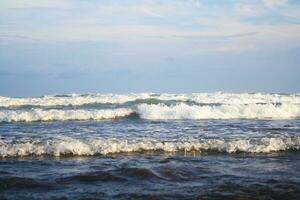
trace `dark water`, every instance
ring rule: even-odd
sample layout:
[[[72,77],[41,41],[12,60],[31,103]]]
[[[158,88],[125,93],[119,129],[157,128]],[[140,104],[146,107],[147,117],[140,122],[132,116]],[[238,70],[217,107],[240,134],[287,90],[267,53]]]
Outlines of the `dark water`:
[[[210,155],[188,155],[146,154],[86,157],[52,158],[47,157],[19,159],[1,159],[0,164],[1,168],[0,175],[0,195],[2,199],[279,199],[300,199],[300,154],[293,152],[287,153],[276,153],[265,155],[247,155],[243,154],[233,155],[214,154]]]

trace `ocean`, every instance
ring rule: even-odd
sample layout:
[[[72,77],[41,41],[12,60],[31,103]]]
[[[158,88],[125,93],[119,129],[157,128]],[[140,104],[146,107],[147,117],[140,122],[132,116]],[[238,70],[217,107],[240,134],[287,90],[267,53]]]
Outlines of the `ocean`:
[[[169,94],[144,93],[132,94],[83,94],[51,95],[39,97],[0,97],[0,199],[144,199],[215,199],[246,200],[254,199],[269,200],[300,199],[300,94],[234,93],[215,93]]]

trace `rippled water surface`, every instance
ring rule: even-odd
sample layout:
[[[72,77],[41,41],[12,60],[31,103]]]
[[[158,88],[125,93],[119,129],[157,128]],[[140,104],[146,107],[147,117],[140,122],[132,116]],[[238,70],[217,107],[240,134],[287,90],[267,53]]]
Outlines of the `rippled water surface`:
[[[299,175],[300,157],[298,153],[276,153],[267,155],[203,155],[199,156],[189,155],[153,154],[86,157],[54,158],[40,158],[4,159],[0,161],[1,169],[0,174],[0,197],[6,199],[132,199],[279,199],[300,199],[300,179]]]

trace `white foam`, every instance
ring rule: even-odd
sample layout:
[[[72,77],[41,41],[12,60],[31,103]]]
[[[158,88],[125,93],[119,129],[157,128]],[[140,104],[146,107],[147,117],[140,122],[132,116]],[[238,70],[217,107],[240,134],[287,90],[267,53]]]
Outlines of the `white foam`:
[[[74,95],[64,97],[58,96],[46,96],[38,98],[16,98],[4,97],[0,97],[0,107],[12,107],[28,105],[31,106],[69,106],[67,105],[78,106],[87,104],[100,103],[105,103],[118,104],[136,100],[139,99],[145,99],[150,98],[150,94],[144,93],[139,94],[118,95],[110,94],[94,94],[82,96],[78,95]]]
[[[191,101],[199,103],[206,103],[235,104],[250,104],[263,103],[268,104],[275,103],[279,103],[300,104],[300,94],[291,94],[287,95],[277,94],[269,94],[253,93],[255,94],[243,93],[238,94],[230,93],[222,93],[205,93],[183,94],[169,94],[165,93],[161,94],[147,93],[119,95],[115,94],[97,94],[79,95],[73,94],[65,97],[59,96],[48,96],[37,98],[22,98],[0,97],[0,107],[14,107],[27,105],[32,106],[65,106],[69,105],[78,106],[87,104],[100,103],[106,103],[119,104],[137,100],[140,99],[144,99],[155,98],[159,100]]]
[[[0,122],[22,122],[45,121],[57,121],[80,120],[92,120],[111,119],[130,116],[131,114],[136,113],[143,119],[156,120],[181,119],[260,119],[295,119],[300,118],[300,106],[293,104],[284,104],[280,105],[268,104],[262,105],[258,104],[238,105],[230,105],[208,106],[190,105],[183,103],[168,106],[164,104],[140,104],[133,108],[104,109],[98,110],[97,109],[91,110],[79,109],[65,110],[55,109],[45,110],[41,109],[19,110],[0,110]]]
[[[60,110],[54,109],[48,110],[36,109],[32,109],[28,111],[18,110],[6,110],[0,111],[0,122],[22,122],[45,121],[56,121],[79,120],[94,120],[111,119],[129,116],[134,112],[130,109],[120,108],[118,109],[95,110]]]
[[[24,105],[33,106],[70,106],[68,105],[77,106],[89,104],[99,103],[108,104],[106,103],[115,104],[120,104],[137,100],[146,100],[144,99],[155,98],[159,100],[178,100],[182,101],[187,100],[187,97],[184,95],[168,94],[156,95],[153,97],[154,93],[144,93],[136,94],[131,94],[126,95],[108,94],[91,94],[83,96],[79,95],[75,95],[73,94],[69,96],[64,97],[60,96],[48,96],[37,98],[22,98],[0,97],[0,107],[9,107],[26,106]]]
[[[256,104],[250,104],[246,105],[240,104],[225,105],[215,106],[208,106],[188,105],[184,103],[181,103],[176,105],[167,106],[163,104],[152,105],[146,104],[142,104],[137,107],[137,111],[142,118],[147,119],[155,120],[160,119],[292,119],[300,117],[300,106],[293,104],[284,104],[280,105],[268,104],[264,105]]]
[[[276,138],[247,139],[237,140],[212,139],[202,140],[162,141],[151,139],[142,139],[137,140],[133,139],[129,140],[113,139],[103,139],[83,140],[70,138],[64,137],[66,138],[55,139],[44,141],[15,142],[0,140],[0,157],[19,157],[33,155],[39,156],[41,155],[60,156],[65,155],[84,156],[88,156],[100,154],[104,155],[108,154],[126,152],[150,151],[161,150],[167,152],[174,152],[183,151],[187,152],[194,151],[200,152],[207,151],[214,151],[232,153],[236,152],[259,153],[265,153],[289,150],[300,150],[300,137]]]
[[[300,104],[300,94],[274,94],[252,93],[225,93],[220,92],[216,93],[196,93],[192,94],[189,98],[192,102],[193,101],[200,103],[218,103],[231,105],[234,104],[258,104],[256,103],[269,104],[283,103],[294,104]]]

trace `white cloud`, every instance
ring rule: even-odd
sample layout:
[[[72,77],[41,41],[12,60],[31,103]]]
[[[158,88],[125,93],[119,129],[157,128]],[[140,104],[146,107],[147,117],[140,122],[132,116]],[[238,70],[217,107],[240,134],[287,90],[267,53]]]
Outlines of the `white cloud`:
[[[1,9],[6,8],[63,8],[67,6],[68,6],[67,2],[64,0],[59,1],[57,0],[1,0],[0,5]]]
[[[14,12],[2,17],[7,21],[2,21],[0,25],[6,26],[6,29],[0,29],[0,35],[23,38],[32,38],[40,41],[55,42],[82,42],[86,41],[107,42],[116,43],[120,46],[131,48],[135,46],[137,53],[143,48],[153,48],[159,51],[161,46],[166,50],[178,48],[178,52],[183,50],[181,47],[185,47],[188,53],[194,53],[187,49],[195,49],[195,52],[211,52],[215,51],[220,52],[237,52],[267,48],[271,49],[275,46],[280,47],[299,44],[300,30],[299,26],[295,24],[288,24],[284,25],[280,24],[271,25],[251,23],[242,20],[243,17],[253,16],[262,18],[265,11],[273,12],[260,4],[256,3],[252,4],[249,1],[245,3],[239,2],[232,7],[228,6],[214,6],[213,8],[204,4],[199,4],[198,1],[161,1],[147,1],[116,3],[97,3],[86,5],[83,11],[79,4],[69,10],[49,11],[34,9],[25,12],[31,12],[35,15],[21,15],[21,18],[17,18]],[[68,1],[45,1],[31,0],[27,1],[7,0],[3,1],[7,7],[29,7],[40,8],[49,7],[60,8],[69,7],[75,5],[67,5]],[[270,7],[284,5],[288,1],[282,0],[265,0],[266,6]],[[29,22],[29,26],[23,26]],[[283,8],[288,10],[288,6]],[[32,16],[37,17],[32,20]]]
[[[260,7],[254,4],[240,3],[240,2],[235,4],[235,9],[239,15],[244,16],[257,16],[261,15],[262,12]]]
[[[268,8],[272,8],[278,6],[285,6],[288,2],[288,0],[263,0],[266,7]]]

